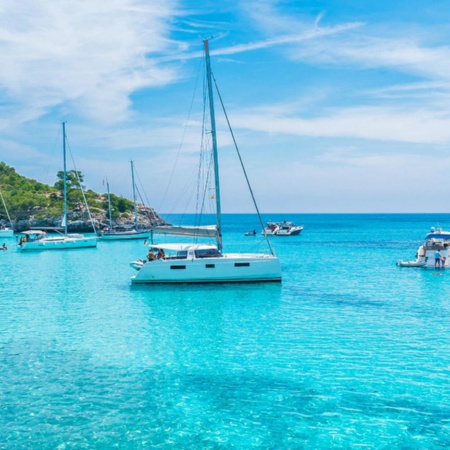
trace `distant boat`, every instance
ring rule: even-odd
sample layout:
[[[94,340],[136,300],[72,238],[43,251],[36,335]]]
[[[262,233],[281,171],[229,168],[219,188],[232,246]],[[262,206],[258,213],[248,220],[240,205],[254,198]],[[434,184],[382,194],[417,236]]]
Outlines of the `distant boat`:
[[[63,250],[83,248],[93,248],[97,246],[97,237],[86,237],[82,234],[75,233],[71,234],[68,233],[67,214],[67,181],[66,158],[66,141],[65,122],[62,123],[63,137],[63,160],[64,168],[63,172],[64,190],[64,209],[61,227],[64,227],[64,233],[56,236],[48,236],[46,232],[42,230],[33,230],[22,232],[23,236],[19,241],[19,248],[21,251],[52,250]]]
[[[107,230],[100,233],[100,238],[103,240],[122,240],[143,239],[147,239],[150,235],[150,231],[140,229],[138,219],[136,195],[136,187],[134,179],[134,165],[132,160],[131,163],[132,185],[133,192],[134,212],[134,228],[129,228],[122,226],[113,225],[111,204],[109,186],[109,182],[107,182],[108,207],[109,217],[109,227]]]
[[[432,227],[430,231],[426,236],[423,244],[418,249],[416,253],[416,260],[401,260],[397,262],[397,266],[402,267],[418,267],[441,268],[448,268],[450,265],[449,253],[450,243],[450,232],[442,230],[441,228],[437,228]],[[436,263],[436,257],[437,252],[440,259],[439,264]]]
[[[157,227],[152,229],[153,233],[163,232],[167,234],[194,236],[194,242],[187,244],[174,243],[170,244],[151,244],[147,261],[139,260],[129,263],[137,272],[131,279],[132,283],[206,283],[253,282],[281,282],[281,269],[279,259],[275,256],[268,240],[267,240],[271,254],[223,253],[222,248],[221,206],[220,199],[219,166],[217,148],[214,105],[208,40],[204,40],[204,44],[210,115],[210,129],[212,141],[212,156],[211,165],[214,172],[215,194],[211,197],[215,199],[216,211],[216,224],[212,226],[200,227]],[[216,244],[201,244],[196,242],[199,237],[214,237]],[[156,250],[158,256],[153,255]]]
[[[0,190],[0,196],[9,222],[10,226],[1,227],[0,230],[0,237],[3,238],[9,238],[14,237],[14,231],[13,224],[10,217],[4,198]]]
[[[267,222],[267,226],[264,229],[262,233],[267,235],[286,236],[290,236],[299,235],[303,229],[303,226],[299,226],[292,222],[282,221],[284,222]]]

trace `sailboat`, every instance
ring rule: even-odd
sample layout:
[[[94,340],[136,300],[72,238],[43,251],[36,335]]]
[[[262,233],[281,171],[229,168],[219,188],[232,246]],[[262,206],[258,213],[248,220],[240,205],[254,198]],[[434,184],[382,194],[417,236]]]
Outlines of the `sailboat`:
[[[159,227],[152,229],[153,232],[179,235],[201,237],[215,236],[216,244],[183,243],[155,244],[149,245],[148,262],[141,259],[129,263],[137,272],[131,279],[132,284],[147,283],[153,284],[160,283],[199,283],[258,282],[281,282],[281,268],[279,259],[275,256],[267,236],[265,236],[270,250],[270,254],[235,253],[223,253],[222,237],[219,168],[216,133],[213,91],[208,39],[204,43],[210,115],[212,144],[212,152],[215,188],[216,224],[212,227]],[[250,190],[254,200],[253,194],[249,185]]]
[[[64,233],[56,236],[48,236],[45,231],[37,230],[33,230],[22,232],[24,236],[19,241],[19,248],[21,251],[42,250],[63,250],[85,248],[92,248],[97,246],[97,237],[87,237],[82,234],[75,233],[69,234],[67,220],[67,181],[66,158],[66,139],[65,122],[62,123],[63,137],[63,160],[64,168],[63,172],[64,190],[64,208],[63,217],[61,225],[64,229]]]
[[[1,192],[0,190],[0,195],[6,214],[7,215],[10,226],[8,226],[0,228],[0,237],[5,238],[15,237],[14,236],[14,231],[13,224],[10,217],[5,201]]]
[[[132,160],[131,161],[132,187],[133,191],[134,213],[134,229],[126,229],[117,227],[113,227],[112,214],[110,196],[109,186],[109,182],[107,182],[108,206],[109,217],[109,221],[110,225],[108,231],[101,232],[100,236],[102,240],[122,240],[141,239],[145,239],[149,238],[150,233],[149,231],[140,229],[138,219],[136,195],[136,187],[134,179],[134,164]]]

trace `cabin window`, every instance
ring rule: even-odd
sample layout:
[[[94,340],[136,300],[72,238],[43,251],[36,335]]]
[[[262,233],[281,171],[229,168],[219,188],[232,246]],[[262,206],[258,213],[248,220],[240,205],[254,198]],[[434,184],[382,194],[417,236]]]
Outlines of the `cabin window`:
[[[208,268],[215,268],[215,264],[206,264],[205,267]]]
[[[244,262],[240,263],[235,263],[234,266],[237,267],[249,267],[250,265],[251,264],[247,262]]]
[[[195,257],[198,258],[206,258],[215,257],[219,257],[222,255],[216,249],[212,248],[213,249],[203,249],[195,250]]]
[[[178,251],[176,255],[176,258],[179,259],[186,259],[187,257],[187,251]]]
[[[173,270],[186,269],[186,266],[184,265],[172,265],[169,267]]]

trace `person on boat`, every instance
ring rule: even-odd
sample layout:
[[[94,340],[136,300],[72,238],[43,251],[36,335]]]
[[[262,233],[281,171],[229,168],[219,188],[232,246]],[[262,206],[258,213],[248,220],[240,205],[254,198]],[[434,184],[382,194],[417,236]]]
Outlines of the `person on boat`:
[[[147,257],[148,261],[152,261],[155,260],[155,255],[152,249],[151,249],[148,254]]]
[[[436,250],[435,255],[435,268],[440,268],[441,266],[442,255],[441,254],[439,250]]]
[[[425,245],[422,245],[421,247],[420,245],[417,255],[418,260],[421,261],[425,258],[425,262],[426,260],[426,249]]]
[[[7,250],[6,244],[4,242],[1,248],[1,250]]]
[[[158,251],[157,255],[157,259],[163,259],[165,258],[165,254],[164,250],[160,248]]]

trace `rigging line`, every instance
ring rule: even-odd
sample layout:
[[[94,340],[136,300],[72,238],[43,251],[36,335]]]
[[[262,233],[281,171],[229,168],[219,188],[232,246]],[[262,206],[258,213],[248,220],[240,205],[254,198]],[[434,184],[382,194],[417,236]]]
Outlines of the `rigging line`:
[[[183,132],[182,137],[177,153],[175,161],[166,189],[164,193],[161,201],[158,207],[158,211],[160,210],[165,200],[173,178],[179,158],[181,150],[183,146],[189,121],[192,111],[195,96],[197,89],[200,72],[200,70],[203,64],[202,61],[199,61],[199,67],[197,72],[197,76],[192,97],[187,119],[185,125]]]
[[[239,149],[226,111],[224,105],[215,77],[212,75],[218,96],[231,134],[237,154],[249,189],[262,229],[271,253],[273,255],[275,255],[269,239],[266,233],[263,221],[258,207],[256,201],[253,191],[251,187],[249,179],[247,175]]]
[[[203,179],[203,175],[202,168],[204,167],[203,160],[206,159],[206,147],[207,149],[206,140],[206,84],[204,79],[203,88],[203,111],[202,126],[201,141],[198,170],[197,187],[196,206],[195,210],[196,214],[195,219],[195,225],[200,225],[204,208],[205,194],[207,190],[208,182],[208,167],[206,170],[206,179],[204,183],[203,193],[203,197],[200,203],[201,191],[200,185]],[[202,205],[199,208],[199,203]]]
[[[139,197],[141,201],[144,206],[148,205],[149,207],[150,203],[147,195],[142,182],[137,171],[135,165],[134,168],[134,174],[138,181],[143,193],[143,196],[142,195],[137,185],[135,186],[138,192]],[[144,198],[142,197],[145,197],[145,201],[144,202]]]
[[[75,169],[75,175],[77,179],[83,198],[85,204],[89,219],[93,228],[94,232],[96,232],[96,230],[92,216],[89,207],[81,182],[79,175],[79,172],[76,166],[71,149],[68,142],[67,135],[66,133],[66,142],[72,162],[73,165]]]
[[[58,130],[57,135],[55,139],[55,141],[53,145],[53,149],[51,155],[50,154],[50,159],[45,172],[44,175],[44,180],[46,180],[46,183],[49,184],[48,181],[48,176],[52,162],[53,159],[56,151],[57,145],[60,141],[61,127],[58,127]]]

